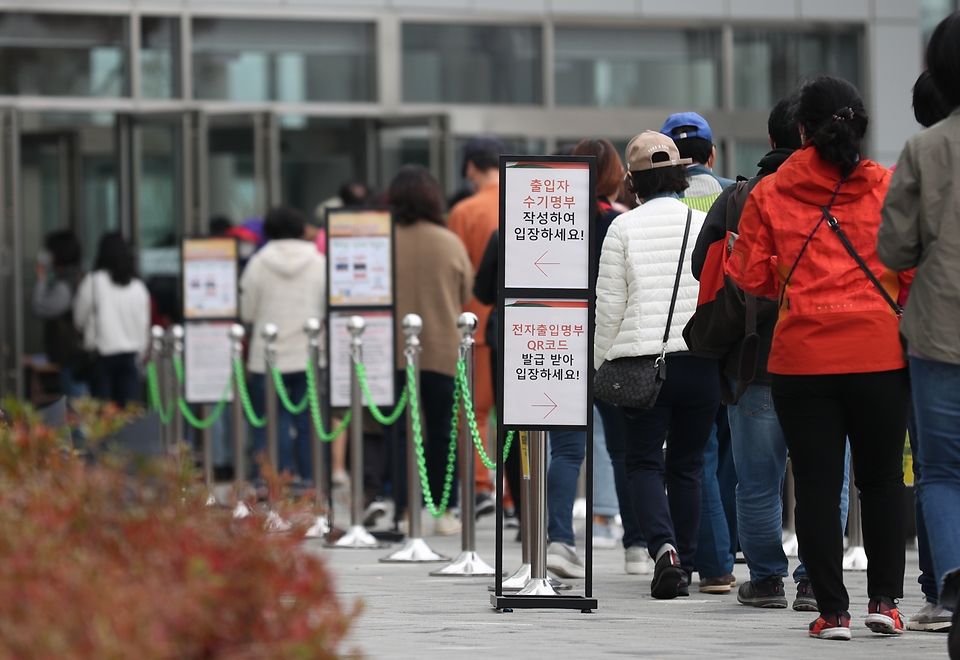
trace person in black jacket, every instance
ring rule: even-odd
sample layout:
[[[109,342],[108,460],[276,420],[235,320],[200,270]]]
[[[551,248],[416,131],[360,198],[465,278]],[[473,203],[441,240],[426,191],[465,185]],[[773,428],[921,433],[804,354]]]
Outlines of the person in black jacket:
[[[771,379],[767,366],[777,316],[772,315],[759,321],[757,330],[760,340],[755,378],[738,402],[727,409],[734,460],[738,477],[736,493],[739,540],[750,571],[750,579],[739,587],[738,600],[741,604],[769,608],[786,608],[787,602],[782,578],[788,575],[788,560],[782,546],[782,494],[787,454],[786,445],[772,401],[770,390]],[[793,97],[780,100],[768,117],[768,131],[771,149],[759,162],[759,173],[746,184],[751,191],[762,178],[773,174],[801,145],[798,125],[793,116]],[[692,255],[693,274],[699,280],[710,245],[726,236],[728,200],[737,188],[733,185],[726,188],[709,211]],[[793,608],[799,611],[817,611],[816,601],[802,562],[793,574],[798,586]],[[740,346],[739,341],[721,363],[732,390],[736,391],[739,378]],[[738,217],[731,228],[737,232]],[[846,517],[846,499],[842,518]]]

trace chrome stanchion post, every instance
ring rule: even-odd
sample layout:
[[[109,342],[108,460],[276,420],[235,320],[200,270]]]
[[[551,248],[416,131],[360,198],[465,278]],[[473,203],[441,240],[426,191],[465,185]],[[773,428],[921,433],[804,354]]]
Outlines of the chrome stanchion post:
[[[855,484],[855,477],[852,464],[850,470],[848,524],[848,549],[843,558],[843,570],[866,571],[868,562],[863,543],[859,492]]]
[[[246,470],[246,424],[242,402],[241,390],[242,384],[239,379],[244,375],[235,373],[234,366],[237,362],[242,362],[243,356],[243,342],[245,335],[244,327],[240,324],[234,324],[230,327],[229,334],[231,342],[231,371],[234,375],[233,384],[232,428],[233,436],[234,470],[234,487],[237,504],[235,515],[242,516],[250,511],[243,501],[243,491],[245,486]]]
[[[550,583],[547,575],[546,554],[546,431],[529,432],[531,472],[530,478],[531,500],[530,504],[531,514],[530,526],[531,532],[531,577],[528,583],[517,595],[541,596],[558,595]]]
[[[179,400],[182,392],[182,388],[174,372],[172,380],[173,386],[174,413],[172,417],[172,438],[173,444],[179,456],[180,449],[185,440],[184,418],[179,405]],[[172,342],[172,358],[178,360],[182,361],[184,353],[184,338],[185,334],[183,326],[179,325],[173,325],[170,329],[170,333],[168,341]]]
[[[474,475],[475,451],[466,406],[462,405],[459,431],[460,493],[462,551],[459,557],[443,568],[430,574],[436,576],[495,576],[497,571],[480,558],[476,550],[476,539],[475,490]],[[466,383],[461,384],[464,391],[463,398],[473,400],[474,354],[475,343],[473,336],[478,329],[479,321],[475,314],[465,312],[458,318],[458,328],[462,335],[460,347],[460,359],[466,363]]]
[[[276,348],[275,344],[278,333],[278,329],[275,324],[269,323],[262,328],[262,334],[265,344],[264,348],[265,370],[265,393],[266,437],[267,460],[272,469],[278,474],[280,472],[278,460],[279,447],[278,410],[278,397],[272,371],[276,361]]]
[[[351,479],[352,499],[350,527],[346,534],[336,542],[335,547],[358,548],[373,548],[380,547],[378,541],[363,526],[364,493],[363,464],[363,406],[359,376],[356,367],[362,363],[362,334],[365,328],[365,322],[362,316],[352,316],[348,321],[348,329],[351,335],[350,381],[351,385],[351,421],[350,425]]]
[[[520,498],[521,530],[521,542],[522,564],[516,572],[502,583],[502,591],[518,591],[524,588],[531,578],[531,550],[532,518],[530,505],[531,495],[531,486],[529,458],[529,444],[528,431],[518,431],[521,456],[521,463],[522,477]]]
[[[421,518],[422,498],[416,440],[414,433],[414,411],[420,412],[420,360],[421,346],[419,338],[423,325],[421,317],[415,314],[407,314],[402,321],[402,328],[407,337],[405,352],[408,367],[413,366],[415,389],[408,392],[408,400],[406,422],[408,501],[407,505],[408,519],[408,538],[402,547],[387,557],[381,559],[380,562],[426,562],[449,561],[450,558],[433,551],[422,537],[422,522]]]
[[[794,556],[798,556],[799,546],[796,533],[795,524],[795,500],[794,481],[791,461],[788,457],[785,475],[785,482],[783,504],[785,524],[785,528],[783,544],[783,550],[786,556],[790,557]]]
[[[330,529],[327,518],[322,512],[324,508],[324,494],[327,490],[327,485],[325,481],[325,465],[321,435],[311,418],[310,431],[312,458],[312,468],[314,488],[314,506],[316,514],[314,525],[307,531],[306,536],[310,538],[323,538]],[[313,392],[308,392],[308,396],[319,397],[319,368],[321,345],[320,338],[322,326],[321,322],[318,318],[312,317],[307,319],[304,325],[304,331],[308,339],[308,368],[315,387]],[[313,407],[312,402],[307,411],[312,417]],[[316,406],[321,405],[318,399]]]
[[[151,328],[151,335],[152,341],[151,346],[152,358],[156,367],[156,382],[159,401],[158,405],[162,412],[165,402],[168,406],[172,400],[169,384],[164,328],[154,324]],[[161,421],[161,444],[165,451],[169,451],[170,443],[170,423],[172,416],[165,422]]]

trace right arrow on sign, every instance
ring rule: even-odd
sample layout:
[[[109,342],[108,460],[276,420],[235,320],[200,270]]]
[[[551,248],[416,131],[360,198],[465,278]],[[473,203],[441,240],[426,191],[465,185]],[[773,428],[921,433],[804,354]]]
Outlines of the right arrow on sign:
[[[543,419],[546,419],[558,406],[551,397],[545,393],[543,393],[547,400],[551,402],[548,404],[532,404],[531,408],[532,407],[538,407],[549,408],[550,410],[544,415]]]
[[[548,275],[541,266],[544,265],[560,265],[559,262],[545,262],[541,260],[547,255],[548,251],[546,251],[534,262],[535,268],[536,266],[545,277],[549,277]]]

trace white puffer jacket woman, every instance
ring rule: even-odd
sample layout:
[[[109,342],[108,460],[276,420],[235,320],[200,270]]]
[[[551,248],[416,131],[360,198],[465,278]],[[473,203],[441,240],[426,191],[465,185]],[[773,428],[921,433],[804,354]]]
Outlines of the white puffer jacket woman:
[[[663,600],[688,594],[699,535],[703,454],[720,405],[718,362],[689,354],[681,332],[697,306],[698,290],[690,265],[692,251],[706,214],[688,208],[678,197],[688,187],[684,163],[671,137],[650,131],[631,139],[626,153],[629,186],[641,206],[614,219],[602,246],[597,292],[595,351],[597,368],[606,360],[660,354],[688,218],[690,226],[666,354],[667,374],[653,408],[643,412],[622,408],[625,449],[624,463],[632,501],[651,556],[656,562],[650,595]]]
[[[595,353],[595,365],[598,369],[604,361],[618,358],[659,354],[666,325],[686,223],[688,207],[673,195],[646,200],[640,207],[616,217],[603,243],[597,289]],[[682,330],[696,309],[699,286],[692,274],[691,263],[692,249],[706,216],[703,212],[693,210],[688,241],[666,353],[686,352],[687,346],[681,335]]]

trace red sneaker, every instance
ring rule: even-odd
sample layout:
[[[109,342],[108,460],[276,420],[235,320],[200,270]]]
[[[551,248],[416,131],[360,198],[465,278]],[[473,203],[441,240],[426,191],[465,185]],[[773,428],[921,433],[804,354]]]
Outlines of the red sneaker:
[[[851,635],[849,627],[850,623],[850,615],[845,611],[826,616],[822,615],[809,625],[809,636],[822,639],[839,640],[851,640]]]
[[[874,632],[882,634],[895,635],[903,634],[904,630],[903,622],[894,599],[883,596],[871,599],[868,608],[868,613],[864,624]]]

